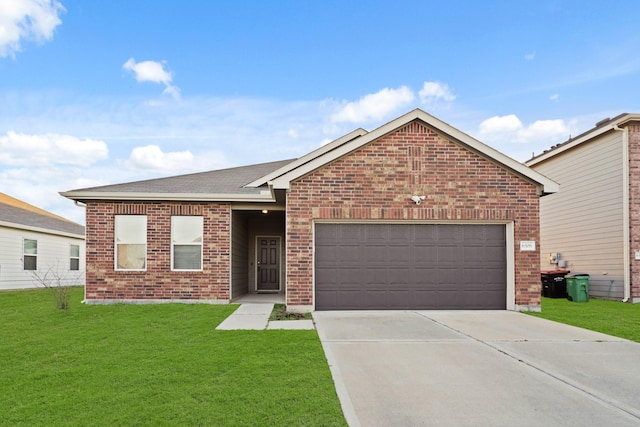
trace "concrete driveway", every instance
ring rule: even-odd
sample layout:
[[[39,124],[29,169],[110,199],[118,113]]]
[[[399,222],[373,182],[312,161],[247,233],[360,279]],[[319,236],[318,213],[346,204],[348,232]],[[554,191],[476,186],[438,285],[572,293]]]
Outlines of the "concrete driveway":
[[[457,311],[343,311],[339,312],[314,312],[314,318],[347,420],[351,426],[587,426],[640,426],[640,344],[514,312],[502,311],[479,312]]]

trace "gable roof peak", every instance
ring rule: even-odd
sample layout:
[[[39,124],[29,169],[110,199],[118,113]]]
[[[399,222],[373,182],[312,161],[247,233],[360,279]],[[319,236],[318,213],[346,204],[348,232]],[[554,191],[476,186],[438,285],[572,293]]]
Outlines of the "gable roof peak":
[[[442,133],[491,160],[503,167],[539,186],[540,194],[553,193],[559,191],[559,185],[553,181],[523,164],[500,152],[459,130],[418,108],[409,112],[379,127],[356,138],[341,138],[336,141],[331,150],[323,152],[316,152],[307,162],[301,163],[294,162],[284,167],[280,176],[273,177],[271,182],[274,189],[289,189],[292,181],[313,171],[333,161],[354,151],[359,148],[416,120],[420,120],[428,126]]]

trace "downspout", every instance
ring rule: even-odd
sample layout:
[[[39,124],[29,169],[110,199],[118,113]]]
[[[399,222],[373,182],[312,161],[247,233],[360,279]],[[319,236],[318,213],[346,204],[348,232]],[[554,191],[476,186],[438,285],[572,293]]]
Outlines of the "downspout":
[[[631,280],[630,267],[630,201],[629,178],[629,141],[628,128],[620,128],[617,124],[612,126],[614,130],[622,132],[622,151],[623,163],[622,167],[623,175],[623,247],[624,255],[623,259],[624,277],[624,293],[623,302],[628,302],[630,295]]]

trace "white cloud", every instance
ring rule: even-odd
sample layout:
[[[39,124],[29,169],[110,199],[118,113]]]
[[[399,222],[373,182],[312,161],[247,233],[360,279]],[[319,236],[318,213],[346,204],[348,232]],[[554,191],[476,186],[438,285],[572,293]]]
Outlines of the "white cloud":
[[[21,40],[33,40],[37,43],[52,39],[54,30],[61,22],[59,14],[66,12],[64,8],[57,0],[26,0],[8,1],[0,1],[0,57],[14,56],[21,48]]]
[[[224,156],[217,153],[200,153],[197,158],[189,151],[163,152],[159,146],[155,145],[149,145],[141,147],[137,147],[132,150],[129,158],[126,162],[126,166],[139,171],[154,172],[160,172],[164,175],[171,174],[176,174],[209,170],[213,170],[224,166],[226,162]]]
[[[490,142],[502,142],[533,143],[542,142],[549,146],[558,140],[568,137],[570,132],[569,127],[563,120],[538,120],[526,127],[517,116],[512,114],[504,116],[495,116],[483,121],[480,125],[478,133],[481,139]]]
[[[131,58],[123,64],[123,69],[133,72],[136,81],[141,82],[148,82],[164,84],[165,86],[164,94],[168,94],[175,98],[180,97],[180,89],[172,84],[173,78],[173,74],[165,69],[166,61],[159,62],[155,61],[146,61],[136,62],[134,58]]]
[[[559,138],[567,139],[570,133],[569,127],[568,127],[563,120],[557,119],[555,120],[540,120],[519,131],[519,139],[523,142],[528,143],[543,140],[555,141]]]
[[[559,94],[556,93],[552,95],[549,98],[551,101],[558,102],[560,97]]]
[[[128,163],[129,167],[148,170],[169,171],[179,170],[186,164],[192,163],[194,159],[193,155],[190,151],[172,152],[164,153],[158,145],[149,145],[142,147],[137,147],[133,149],[129,158]]]
[[[12,166],[47,166],[56,165],[89,166],[108,157],[108,149],[105,142],[91,139],[80,139],[70,135],[58,134],[23,134],[10,131],[5,135],[0,137],[0,164]]]
[[[533,61],[534,60],[536,56],[536,52],[535,51],[524,55],[525,60],[529,61]]]
[[[375,93],[366,95],[357,101],[344,104],[336,113],[331,116],[331,121],[335,123],[345,122],[356,123],[361,123],[370,120],[379,120],[383,119],[395,111],[406,106],[414,100],[415,96],[411,89],[405,86],[395,89],[386,88]]]
[[[513,115],[501,116],[495,116],[487,119],[481,123],[479,131],[480,135],[494,135],[515,132],[523,128],[523,124],[517,116],[512,114]]]
[[[453,102],[456,98],[451,91],[447,84],[435,81],[436,82],[424,82],[422,89],[419,92],[419,96],[423,104],[430,104],[441,100],[447,102]]]

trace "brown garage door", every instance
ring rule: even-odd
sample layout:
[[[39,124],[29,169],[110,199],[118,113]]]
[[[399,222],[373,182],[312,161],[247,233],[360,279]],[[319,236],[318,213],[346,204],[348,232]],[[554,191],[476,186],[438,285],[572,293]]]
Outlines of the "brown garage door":
[[[317,310],[403,309],[506,309],[506,229],[504,225],[486,224],[370,224],[316,224],[315,234],[315,293]]]

